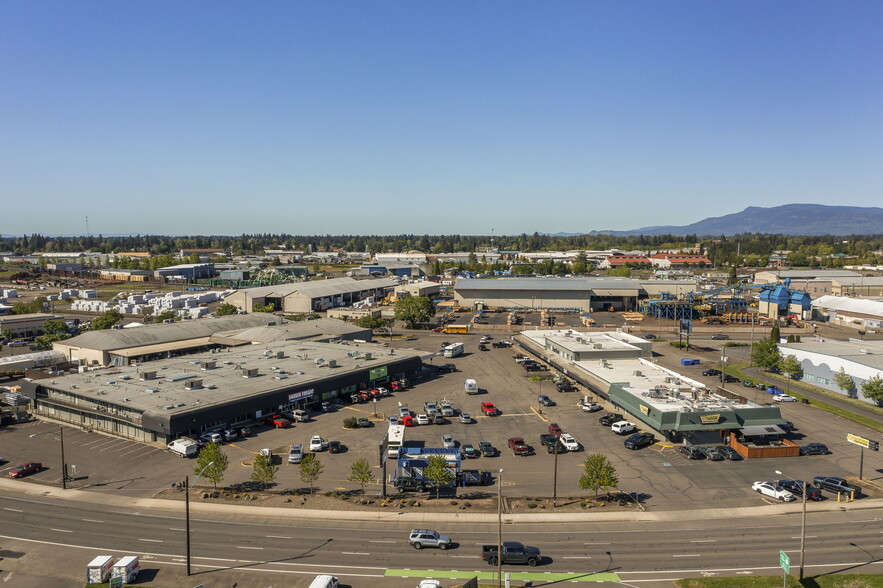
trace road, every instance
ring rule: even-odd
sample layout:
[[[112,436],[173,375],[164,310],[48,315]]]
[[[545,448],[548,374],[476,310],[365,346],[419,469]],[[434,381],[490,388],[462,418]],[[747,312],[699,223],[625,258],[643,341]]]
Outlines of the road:
[[[315,573],[333,573],[350,587],[413,586],[421,577],[467,577],[474,571],[489,574],[493,570],[478,558],[480,544],[497,543],[496,523],[484,521],[430,525],[452,536],[457,545],[449,551],[415,550],[407,545],[407,532],[421,523],[398,520],[375,521],[302,519],[294,511],[279,517],[246,515],[232,508],[219,514],[194,512],[192,522],[193,579],[184,579],[184,520],[180,510],[129,509],[123,505],[74,502],[60,498],[4,491],[0,497],[0,539],[7,554],[2,573],[28,587],[27,579],[46,581],[49,576],[59,585],[79,579],[83,564],[97,554],[139,554],[144,558],[145,578],[163,586],[221,585],[264,586],[275,583],[305,587]],[[687,576],[750,574],[776,574],[779,549],[789,552],[795,571],[799,560],[800,514],[779,514],[778,504],[767,517],[721,520],[715,516],[662,516],[665,520],[599,522],[563,520],[552,523],[514,523],[503,526],[503,540],[518,540],[541,548],[547,560],[537,569],[511,565],[506,571],[531,574],[537,587],[554,580],[587,581],[606,578],[604,585],[664,586],[666,580]],[[839,572],[883,573],[883,508],[878,501],[873,507],[811,512],[807,528],[807,574]],[[33,567],[34,559],[46,553],[65,565]],[[25,555],[10,559],[9,553]]]

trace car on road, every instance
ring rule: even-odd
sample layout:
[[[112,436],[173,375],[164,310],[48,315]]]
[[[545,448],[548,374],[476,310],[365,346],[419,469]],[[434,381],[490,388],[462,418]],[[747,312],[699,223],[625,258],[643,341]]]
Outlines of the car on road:
[[[546,449],[547,453],[553,454],[555,453],[562,454],[567,452],[566,448],[562,444],[559,437],[548,434],[541,434],[539,437],[541,445],[543,445]]]
[[[755,387],[755,383],[753,381],[749,380],[744,380],[743,379],[742,384],[744,387],[753,388]]]
[[[442,535],[433,530],[425,529],[415,529],[410,532],[409,539],[410,545],[416,549],[421,549],[424,547],[437,547],[443,550],[451,546],[451,538],[446,535]]]
[[[786,502],[790,502],[795,500],[795,496],[782,487],[772,482],[766,481],[757,481],[752,484],[752,489],[761,494],[767,496]]]
[[[411,427],[415,425],[415,421],[411,415],[405,415],[400,418],[401,424],[407,427]]]
[[[817,501],[822,499],[822,490],[801,480],[778,480],[773,482],[795,495],[802,498],[804,489],[806,489],[807,494],[806,495],[807,500],[813,500]]]
[[[657,339],[657,336],[651,333],[652,334],[645,334],[643,338],[647,340],[650,340]]]
[[[714,446],[700,446],[698,449],[707,460],[714,461],[724,461],[724,456],[720,454],[718,448]]]
[[[827,446],[821,443],[811,443],[799,447],[799,455],[826,455],[831,453]]]
[[[548,407],[555,406],[556,404],[549,396],[542,394],[538,396],[538,401],[540,405]]]
[[[428,425],[430,424],[430,420],[427,414],[421,414],[423,413],[416,415],[416,421],[418,425]]]
[[[861,495],[861,489],[858,485],[851,484],[843,478],[839,477],[834,477],[818,476],[813,478],[813,484],[821,489],[836,493],[850,494],[854,492],[855,497]]]
[[[481,456],[481,452],[470,443],[466,443],[461,446],[461,451],[462,455],[468,459],[477,458]]]
[[[581,405],[582,410],[585,412],[597,412],[603,410],[603,408],[600,404],[593,402],[583,402]]]
[[[628,449],[635,450],[639,449],[644,446],[648,446],[654,444],[656,440],[654,435],[650,433],[634,433],[624,440],[624,447]]]
[[[1,456],[0,457],[0,465],[2,465],[8,462],[9,461],[5,458]]]
[[[562,433],[559,439],[562,445],[569,451],[578,451],[580,448],[580,444],[573,436],[568,433]]]
[[[452,449],[456,447],[456,443],[453,438],[451,434],[443,434],[441,437],[442,444],[444,448],[448,449]]]
[[[773,400],[777,402],[795,402],[798,400],[791,395],[785,394],[774,395]]]
[[[510,347],[512,346],[512,342],[508,340],[502,340],[492,343],[493,348],[494,347],[503,348]]]
[[[431,579],[425,579],[420,581],[420,584],[417,585],[417,588],[443,588],[442,584],[439,580]]]
[[[399,406],[399,415],[403,417],[406,416],[411,416],[411,412],[407,404],[403,404]]]
[[[697,446],[688,445],[684,445],[679,447],[678,451],[683,454],[684,454],[686,458],[692,460],[697,459],[701,459],[704,457],[703,455]]]
[[[309,443],[309,450],[312,452],[317,452],[322,451],[327,448],[327,443],[322,437],[318,435],[311,436]]]
[[[622,415],[615,413],[609,413],[599,418],[599,424],[606,426],[610,426],[615,423],[623,420]]]
[[[487,351],[489,350],[485,343],[479,343],[478,348],[481,351]]]
[[[456,365],[452,363],[446,363],[438,366],[436,371],[443,372],[456,372],[457,370]]]
[[[481,411],[484,415],[489,416],[494,416],[498,414],[498,411],[494,404],[490,402],[482,402],[481,405]]]
[[[724,382],[731,383],[739,382],[739,380],[737,377],[730,374],[724,374],[723,377]]]
[[[486,441],[479,441],[478,447],[481,453],[485,457],[494,457],[498,455],[498,451],[490,442]]]
[[[726,340],[730,339],[729,335],[728,335],[721,333],[717,333],[710,338],[713,340]]]
[[[741,455],[737,451],[731,447],[727,446],[721,446],[717,448],[719,453],[727,460],[734,461],[738,461],[743,459]]]
[[[787,433],[793,432],[796,428],[796,427],[792,421],[786,421],[782,424],[778,425],[781,429]]]
[[[364,417],[361,417],[357,419],[357,426],[360,428],[368,428],[373,426],[373,424],[369,419]]]
[[[281,415],[277,414],[265,418],[264,420],[265,424],[269,425],[275,428],[286,428],[290,425],[290,421]]]
[[[556,436],[560,436],[562,434],[562,430],[560,426],[556,423],[555,424],[554,422],[549,424],[548,428],[549,434]]]
[[[704,370],[702,373],[703,376],[719,376],[721,373],[721,371],[717,369],[711,368]]]
[[[40,471],[43,467],[40,462],[26,462],[9,470],[8,475],[11,478],[20,478]]]
[[[462,424],[470,424],[474,421],[473,420],[470,414],[466,413],[461,413],[458,418],[459,422]]]

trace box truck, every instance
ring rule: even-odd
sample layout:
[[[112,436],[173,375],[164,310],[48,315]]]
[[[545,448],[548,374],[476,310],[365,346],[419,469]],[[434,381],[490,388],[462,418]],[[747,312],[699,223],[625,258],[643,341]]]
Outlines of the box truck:
[[[477,383],[475,379],[466,379],[465,384],[465,390],[466,394],[474,395],[479,393],[479,389]]]
[[[113,566],[114,560],[113,556],[106,555],[96,556],[87,566],[87,574],[86,583],[104,583],[109,579]]]
[[[183,458],[195,457],[198,452],[198,446],[197,442],[189,438],[183,437],[173,441],[167,445],[169,451]]]
[[[113,566],[111,577],[114,578],[122,578],[123,583],[127,584],[134,581],[137,577],[140,570],[140,562],[138,556],[131,555],[125,556],[116,562]]]

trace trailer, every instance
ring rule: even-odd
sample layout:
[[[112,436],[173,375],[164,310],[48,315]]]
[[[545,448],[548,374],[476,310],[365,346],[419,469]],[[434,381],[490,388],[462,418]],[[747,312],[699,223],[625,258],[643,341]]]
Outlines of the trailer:
[[[94,558],[87,566],[86,583],[90,584],[107,582],[111,574],[113,566],[114,560],[113,556],[109,555],[101,555]]]
[[[138,556],[131,555],[125,556],[116,562],[113,566],[111,578],[122,578],[122,583],[127,584],[133,582],[137,577],[140,571],[140,561]]]

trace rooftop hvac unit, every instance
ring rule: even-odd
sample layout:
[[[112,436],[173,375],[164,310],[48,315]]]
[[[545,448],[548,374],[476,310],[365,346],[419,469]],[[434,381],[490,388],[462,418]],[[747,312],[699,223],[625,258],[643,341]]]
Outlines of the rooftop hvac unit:
[[[333,359],[329,359],[331,360],[328,360],[327,364],[329,368],[333,368],[337,367],[337,361]]]
[[[364,359],[369,360],[373,359],[373,354],[370,352],[365,352],[364,355]]]
[[[147,388],[147,393],[152,394],[157,393],[160,391],[156,388]]]
[[[184,386],[185,390],[194,390],[201,389],[203,381],[200,379],[185,380]]]
[[[278,380],[282,380],[287,379],[287,375],[280,375],[282,374],[274,376],[274,379]]]
[[[115,385],[116,385],[116,381],[114,380],[107,380],[105,383],[105,385],[110,385],[108,386]]]
[[[258,372],[257,368],[251,368],[247,369],[243,369],[242,371],[243,377],[248,378],[257,376]]]
[[[325,362],[326,361],[322,358],[318,358],[314,360],[314,364],[317,366],[322,366]]]
[[[212,384],[209,384],[206,388],[210,390],[212,390],[216,389],[216,385]],[[197,400],[197,404],[199,402],[198,398]]]
[[[603,348],[603,344],[599,343],[594,343],[593,345],[593,349],[598,350],[602,349]]]
[[[859,349],[860,354],[870,355],[871,354],[871,350],[868,348],[860,348],[860,351]]]
[[[201,370],[209,370],[214,369],[216,365],[216,361],[205,361],[201,366]]]
[[[285,354],[284,351],[280,351],[276,352],[276,357],[277,359],[281,359],[285,358]]]
[[[155,379],[156,377],[156,372],[154,371],[150,371],[148,372],[143,372],[139,374],[139,379],[142,381]]]
[[[121,399],[123,400],[121,401],[126,402],[130,402],[130,399],[126,397],[125,397]]]
[[[131,376],[129,375],[123,375],[118,379],[123,380],[130,380],[131,378]]]
[[[641,371],[639,370],[635,370],[632,374],[636,377],[642,377],[643,375]]]
[[[174,405],[170,404],[169,405],[165,405],[163,408],[167,410],[172,410],[175,408]]]

